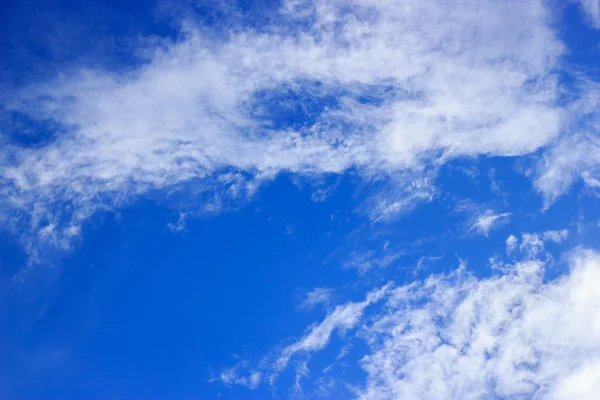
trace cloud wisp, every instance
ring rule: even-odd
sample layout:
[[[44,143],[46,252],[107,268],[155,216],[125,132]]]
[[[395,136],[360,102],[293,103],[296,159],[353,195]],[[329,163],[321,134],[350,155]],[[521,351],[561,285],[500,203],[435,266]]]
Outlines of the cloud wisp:
[[[330,288],[316,288],[306,293],[303,299],[298,306],[299,309],[304,310],[309,310],[313,309],[317,305],[329,306],[332,296],[335,292],[335,290]]]
[[[511,213],[503,213],[497,214],[490,210],[486,210],[485,212],[474,217],[473,222],[467,232],[476,232],[482,234],[486,236],[496,227],[504,221],[509,217],[510,217]]]

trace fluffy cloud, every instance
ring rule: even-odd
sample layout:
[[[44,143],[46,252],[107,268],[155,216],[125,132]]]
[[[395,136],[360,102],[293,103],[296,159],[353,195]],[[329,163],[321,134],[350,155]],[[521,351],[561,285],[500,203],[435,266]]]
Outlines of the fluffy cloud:
[[[569,234],[568,230],[564,229],[559,231],[555,230],[546,231],[542,233],[523,233],[521,236],[521,242],[518,248],[522,254],[532,256],[532,257],[536,256],[544,250],[545,242],[552,242],[558,244],[566,240]],[[511,234],[506,240],[506,249],[509,254],[513,252],[517,247],[519,241],[517,237]]]
[[[277,352],[275,366],[271,365],[265,372],[273,377],[286,368],[291,357],[300,352],[307,354],[324,349],[334,329],[349,329],[355,327],[369,305],[385,300],[384,306],[369,313],[353,337],[365,340],[368,351],[357,361],[367,374],[365,382],[347,382],[358,399],[488,399],[495,398],[594,399],[600,397],[600,315],[596,312],[600,305],[600,292],[596,289],[600,278],[600,252],[579,249],[567,255],[570,270],[551,282],[545,278],[546,261],[527,256],[523,261],[504,266],[496,276],[475,278],[462,266],[452,273],[432,275],[424,281],[394,288],[390,285],[369,293],[363,302],[350,302],[339,306],[320,323],[312,327],[305,336]],[[308,377],[309,365],[306,357],[301,363],[301,377]],[[540,235],[551,241],[556,232],[563,239],[565,234],[554,231],[548,235]],[[326,367],[323,374],[331,374],[331,367]],[[257,372],[249,368],[251,375]]]
[[[538,260],[516,263],[506,274],[481,280],[459,273],[448,276],[435,276],[418,286],[396,288],[391,294],[386,311],[364,333],[373,351],[362,359],[361,364],[368,374],[366,385],[359,393],[361,399],[446,399],[451,398],[472,399],[526,397],[549,399],[591,399],[600,396],[599,386],[600,378],[596,373],[600,359],[600,318],[595,310],[600,306],[600,293],[595,289],[600,276],[600,254],[589,251],[577,251],[571,258],[571,272],[554,282],[544,282],[544,264]]]
[[[518,242],[517,236],[511,235],[506,239],[506,252],[510,254],[515,249]]]
[[[152,190],[171,188],[193,180],[196,198],[242,198],[252,194],[262,181],[284,171],[306,175],[338,173],[354,167],[367,177],[372,171],[398,177],[393,202],[385,198],[374,218],[406,208],[411,202],[431,198],[430,184],[423,188],[422,177],[452,157],[488,154],[509,156],[527,154],[551,142],[559,134],[564,111],[556,106],[557,90],[556,69],[563,48],[548,25],[549,16],[543,1],[484,1],[475,3],[463,0],[408,2],[358,0],[351,2],[297,1],[283,3],[277,23],[260,31],[236,29],[219,39],[187,22],[177,40],[163,40],[138,51],[147,57],[136,67],[124,72],[76,65],[53,80],[6,91],[2,105],[6,112],[27,116],[56,134],[53,143],[35,148],[4,142],[0,156],[0,206],[9,215],[13,230],[23,232],[33,246],[49,242],[67,247],[83,221],[100,209],[115,207]],[[297,125],[281,122],[281,114],[290,113],[285,104],[307,104],[316,105]]]
[[[545,198],[546,208],[550,205],[560,196],[569,190],[573,183],[581,179],[590,188],[597,189],[596,178],[600,172],[600,122],[597,111],[600,104],[600,87],[597,82],[582,78],[574,91],[579,92],[579,98],[567,107],[567,117],[564,122],[567,133],[554,143],[544,155],[538,166],[537,175],[534,179],[534,186]]]

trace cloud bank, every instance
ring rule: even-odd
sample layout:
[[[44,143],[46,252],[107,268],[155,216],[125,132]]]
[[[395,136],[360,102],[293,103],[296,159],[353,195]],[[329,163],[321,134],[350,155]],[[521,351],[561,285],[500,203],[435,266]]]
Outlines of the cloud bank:
[[[366,353],[359,357],[358,363],[367,375],[363,382],[346,382],[356,398],[368,400],[400,399],[477,399],[514,398],[557,399],[596,399],[600,394],[600,377],[597,373],[600,362],[600,317],[596,311],[600,305],[600,292],[596,289],[600,278],[600,254],[594,251],[579,249],[567,254],[570,271],[550,282],[544,277],[552,262],[527,255],[522,261],[504,265],[498,274],[487,278],[476,278],[462,267],[449,274],[435,274],[423,281],[395,287],[388,286],[369,293],[364,302],[350,302],[339,306],[320,323],[313,326],[306,336],[276,352],[277,374],[287,367],[290,358],[299,352],[310,353],[321,350],[328,345],[330,336],[336,327],[345,327],[353,338],[363,340],[368,346]],[[549,241],[566,236],[556,230],[544,236]],[[327,367],[320,378],[314,378],[317,385],[324,383],[331,369]],[[384,300],[383,307],[367,312],[366,306]],[[303,365],[307,376],[311,366],[310,359],[304,358]],[[265,372],[272,375],[272,385],[277,378],[272,365]],[[249,370],[255,377],[257,370]]]
[[[555,281],[544,283],[544,264],[539,260],[525,261],[512,265],[506,274],[481,280],[460,274],[432,277],[419,286],[397,288],[390,297],[387,310],[363,333],[373,351],[360,361],[368,375],[365,389],[359,390],[359,399],[445,399],[450,398],[473,399],[523,397],[545,399],[596,398],[600,393],[600,379],[594,374],[600,361],[600,320],[594,311],[600,304],[600,297],[595,287],[600,277],[600,254],[581,250],[571,255],[571,272]]]
[[[384,197],[374,207],[373,219],[400,211],[414,202],[431,198],[431,180],[422,181],[446,161],[456,157],[484,155],[512,156],[529,154],[559,137],[565,110],[556,106],[559,90],[556,72],[563,49],[548,23],[549,17],[543,1],[486,1],[474,3],[462,0],[411,2],[357,0],[352,2],[284,1],[275,23],[259,29],[237,28],[218,36],[187,21],[176,39],[155,40],[137,52],[143,56],[135,66],[124,71],[77,64],[51,80],[24,87],[3,89],[2,112],[29,119],[54,133],[52,142],[39,146],[24,146],[6,136],[0,154],[0,204],[7,218],[2,222],[33,247],[45,244],[67,248],[79,234],[82,223],[99,210],[111,209],[153,191],[167,191],[192,183],[199,202],[215,199],[207,208],[218,209],[220,200],[250,197],[261,183],[283,172],[309,176],[356,171],[365,177],[380,173],[393,178],[394,200]]]

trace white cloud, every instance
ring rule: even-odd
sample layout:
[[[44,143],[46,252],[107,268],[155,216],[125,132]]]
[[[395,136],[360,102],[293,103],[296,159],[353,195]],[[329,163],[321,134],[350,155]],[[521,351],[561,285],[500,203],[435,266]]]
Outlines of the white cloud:
[[[364,300],[360,302],[348,302],[335,308],[319,323],[315,323],[309,328],[304,336],[264,357],[260,363],[258,369],[253,368],[247,360],[240,361],[233,367],[224,369],[222,373],[210,381],[219,381],[226,385],[236,384],[254,389],[263,381],[262,377],[266,377],[272,387],[279,378],[279,374],[288,367],[293,357],[300,354],[306,358],[299,360],[293,360],[293,364],[296,370],[296,375],[293,390],[297,393],[301,392],[300,380],[309,375],[308,361],[311,354],[326,347],[330,340],[331,336],[335,331],[344,332],[355,327],[359,322],[366,308],[374,303],[379,302],[388,293],[393,285],[389,284],[369,292]],[[345,356],[350,346],[345,346],[338,355],[338,361]],[[326,369],[325,373],[332,368]]]
[[[390,284],[378,289],[371,291],[363,302],[351,302],[338,306],[320,323],[312,327],[306,335],[299,340],[285,347],[279,352],[275,365],[276,370],[281,370],[286,368],[291,357],[298,353],[303,353],[308,354],[323,349],[328,343],[332,333],[336,330],[346,330],[354,327],[359,321],[366,307],[376,302],[380,301],[390,288]]]
[[[476,231],[488,237],[489,232],[509,217],[512,213],[506,213],[496,214],[491,210],[487,210],[481,214],[476,216],[469,229],[468,232]]]
[[[594,177],[590,171],[585,171],[581,174],[585,184],[593,188],[600,188],[600,180]]]
[[[544,195],[546,209],[558,198],[569,191],[573,184],[581,178],[588,187],[595,187],[595,177],[600,171],[600,119],[597,112],[600,102],[600,84],[578,76],[579,82],[574,90],[579,93],[579,98],[567,107],[567,117],[564,122],[566,133],[544,153],[543,157],[539,163],[534,183],[535,189]]]
[[[560,230],[551,230],[540,233],[523,233],[521,236],[521,242],[519,245],[519,241],[516,236],[510,235],[506,240],[507,253],[510,254],[518,247],[521,253],[532,257],[536,256],[544,250],[545,242],[551,242],[559,244],[568,238],[569,231],[565,229]]]
[[[570,270],[551,282],[545,277],[546,261],[529,257],[524,260],[497,270],[498,274],[483,278],[475,278],[462,266],[451,274],[435,274],[424,280],[393,288],[391,284],[369,293],[364,302],[341,305],[319,324],[313,326],[305,336],[277,352],[275,365],[268,363],[268,369],[274,377],[285,368],[293,355],[301,353],[306,357],[328,345],[333,330],[355,327],[369,304],[385,299],[383,306],[368,314],[353,340],[364,339],[368,348],[358,362],[367,374],[366,380],[346,382],[358,398],[366,400],[400,399],[450,399],[525,398],[554,399],[594,399],[600,397],[600,313],[600,292],[596,289],[600,278],[600,252],[579,249],[567,254]],[[308,358],[304,358],[296,367],[296,384],[308,375]],[[329,375],[334,372],[330,365],[322,372]],[[317,386],[323,377],[315,377]],[[347,357],[344,346],[340,353]],[[559,233],[561,239],[567,235]]]
[[[375,267],[378,268],[384,268],[388,267],[398,260],[403,254],[401,250],[384,249],[381,253],[373,250],[357,250],[350,252],[346,261],[342,262],[342,267],[348,269],[356,269],[359,274],[363,274]]]
[[[194,193],[199,202],[210,200],[210,210],[216,209],[230,198],[245,198],[266,180],[283,171],[306,175],[340,173],[352,167],[367,177],[405,172],[403,189],[382,199],[372,216],[373,220],[407,209],[412,203],[432,198],[430,179],[421,182],[424,173],[455,157],[481,154],[506,155],[527,154],[551,142],[559,133],[564,112],[555,106],[557,83],[555,71],[563,48],[548,24],[548,14],[543,1],[448,1],[406,2],[358,0],[348,3],[322,1],[285,3],[277,26],[267,27],[263,33],[237,30],[217,41],[188,23],[180,40],[155,42],[139,52],[148,56],[137,68],[121,74],[99,68],[73,66],[53,80],[13,90],[3,100],[4,108],[64,127],[54,143],[40,148],[22,148],[17,145],[2,146],[0,157],[0,203],[4,212],[11,212],[14,231],[25,233],[31,246],[64,241],[70,227],[79,226],[98,210],[114,208],[151,190],[173,188],[184,182],[194,182]],[[276,127],[270,108],[276,100],[275,94],[290,89],[302,100],[333,96],[339,104],[316,114],[314,123],[299,127]],[[293,36],[287,28],[291,20],[307,28]],[[53,236],[40,236],[41,228],[54,224]],[[374,102],[361,102],[361,96],[375,98]]]
[[[579,4],[587,20],[591,26],[597,29],[600,29],[600,0],[576,0]]]
[[[559,231],[556,230],[552,230],[543,232],[542,236],[545,241],[551,241],[556,243],[560,243],[567,239],[569,235],[569,231],[565,229],[563,229]]]
[[[522,233],[522,241],[520,247],[520,251],[527,253],[531,256],[535,256],[543,250],[544,246],[543,240],[539,236],[538,234],[532,233],[534,234],[528,233]]]
[[[180,213],[179,216],[178,221],[175,223],[168,223],[167,226],[172,232],[182,232],[186,230],[186,220],[187,214],[185,213]]]
[[[597,373],[600,360],[600,317],[596,310],[600,307],[600,294],[596,286],[600,279],[600,254],[589,251],[578,251],[571,258],[571,272],[555,281],[544,283],[544,263],[535,260],[518,263],[507,274],[479,280],[462,274],[432,277],[422,285],[395,289],[390,295],[387,309],[363,334],[373,350],[360,361],[368,376],[365,386],[357,391],[360,399],[463,399],[504,398],[591,399],[600,397],[600,377]]]
[[[311,291],[306,293],[304,298],[298,307],[301,309],[309,310],[320,304],[327,306],[330,304],[331,295],[336,291],[330,288],[316,288]]]
[[[245,369],[249,366],[244,361],[231,368],[225,370],[216,378],[211,379],[212,382],[218,380],[227,386],[236,385],[244,386],[252,390],[257,388],[263,380],[263,376],[261,372],[253,370],[251,370],[244,375],[240,373],[240,369]]]
[[[423,256],[418,259],[417,264],[413,272],[415,274],[418,272],[423,271],[423,270],[440,261],[443,257],[441,256]]]
[[[506,240],[506,250],[509,254],[513,252],[516,247],[518,240],[516,236],[512,235],[510,235]]]
[[[584,361],[583,365],[565,379],[561,381],[553,397],[554,399],[575,400],[596,400],[600,394],[600,360],[594,359],[588,361]]]
[[[305,361],[299,362],[297,363],[296,368],[295,387],[294,387],[296,395],[297,394],[302,394],[301,380],[304,378],[308,377],[310,372],[308,367],[308,363],[305,359]]]

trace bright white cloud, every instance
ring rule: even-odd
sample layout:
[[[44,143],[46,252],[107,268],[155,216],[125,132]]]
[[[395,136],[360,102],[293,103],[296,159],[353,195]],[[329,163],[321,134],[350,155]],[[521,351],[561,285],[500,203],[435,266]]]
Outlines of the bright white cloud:
[[[600,292],[596,289],[600,278],[600,254],[588,251],[578,251],[572,256],[570,273],[553,282],[544,283],[544,265],[537,260],[518,263],[504,275],[479,280],[462,274],[432,277],[422,285],[395,289],[390,295],[387,310],[363,332],[373,352],[362,359],[361,364],[368,374],[366,384],[357,394],[362,399],[473,399],[521,397],[547,399],[591,399],[600,397],[600,377],[597,373],[600,360],[600,317],[596,310],[600,307]]]
[[[543,1],[429,1],[407,2],[356,0],[349,3],[333,1],[286,1],[281,12],[281,25],[266,28],[265,33],[237,30],[221,41],[206,36],[188,23],[179,41],[165,40],[140,52],[148,56],[138,68],[120,74],[98,68],[74,67],[54,80],[15,90],[3,99],[3,107],[63,127],[54,143],[37,149],[3,145],[0,156],[0,205],[10,213],[14,231],[23,232],[31,244],[69,242],[71,227],[77,227],[99,209],[112,208],[151,190],[170,188],[193,180],[197,201],[210,203],[210,209],[217,209],[223,199],[248,197],[262,182],[283,171],[306,175],[340,173],[354,166],[366,177],[375,172],[391,175],[404,171],[394,194],[382,198],[372,216],[375,220],[432,197],[431,181],[422,178],[455,156],[527,154],[551,142],[559,133],[564,112],[555,106],[557,83],[555,72],[563,48],[548,24],[549,17]],[[299,127],[277,127],[271,109],[284,89],[297,93],[300,101],[327,96],[335,97],[338,105],[321,110],[310,124]],[[296,21],[307,28],[292,35],[285,26]],[[378,101],[362,102],[359,96],[368,96]],[[41,235],[50,226],[54,235]]]
[[[531,257],[535,257],[544,250],[545,242],[551,242],[559,244],[568,238],[569,231],[565,229],[560,230],[551,230],[540,233],[523,233],[521,236],[521,240],[520,245],[518,238],[511,234],[506,240],[506,248],[508,254],[512,253],[517,248],[519,249],[522,255],[528,255]]]
[[[468,231],[471,232],[475,231],[488,237],[488,233],[509,217],[512,213],[505,213],[497,214],[490,210],[486,210],[485,212],[475,217]]]
[[[600,119],[597,111],[600,105],[600,84],[586,79],[582,79],[576,90],[581,93],[579,99],[571,104],[567,110],[568,117],[564,122],[567,133],[560,138],[544,155],[538,166],[537,175],[534,180],[534,187],[545,197],[545,208],[549,207],[556,199],[565,193],[572,187],[573,183],[581,179],[590,187],[595,188],[595,178],[600,172]]]
[[[277,352],[274,373],[272,363],[266,372],[275,377],[287,367],[291,356],[301,352],[305,355],[321,350],[327,345],[333,330],[355,327],[367,305],[385,299],[385,304],[368,314],[355,337],[365,340],[369,350],[358,361],[368,376],[364,382],[346,382],[353,390],[357,398],[368,400],[399,399],[470,399],[477,400],[493,398],[586,399],[594,399],[600,397],[600,313],[600,292],[596,289],[600,278],[600,252],[579,249],[568,254],[569,270],[553,281],[545,279],[546,261],[527,256],[524,260],[498,269],[498,274],[484,278],[475,278],[462,266],[452,273],[432,275],[424,281],[393,288],[389,285],[369,293],[364,302],[341,305],[320,323],[312,327],[305,336]],[[304,358],[299,364],[295,382],[308,376],[308,359]],[[550,231],[549,235],[538,235],[550,239],[556,232],[561,240],[567,235],[559,231]],[[331,364],[323,373],[332,374]],[[323,379],[315,376],[317,384]]]

